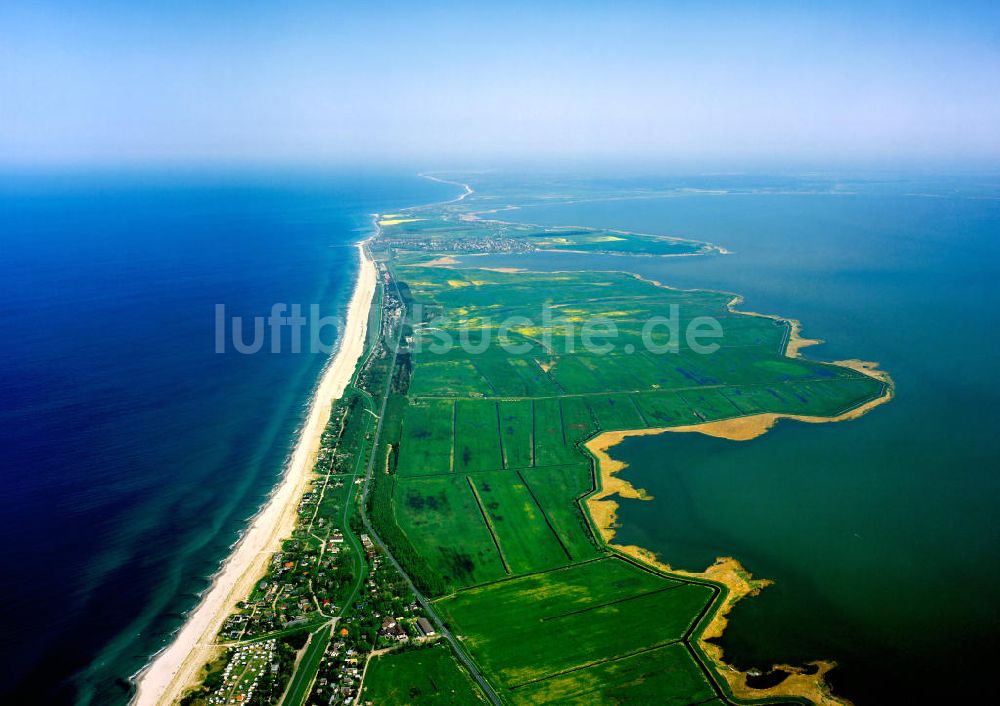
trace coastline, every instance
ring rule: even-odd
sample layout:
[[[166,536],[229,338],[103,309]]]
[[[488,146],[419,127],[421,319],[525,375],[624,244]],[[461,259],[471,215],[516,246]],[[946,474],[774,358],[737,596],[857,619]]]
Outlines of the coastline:
[[[858,360],[831,361],[831,364],[852,369],[882,382],[883,390],[879,396],[832,417],[771,413],[758,414],[692,425],[603,432],[583,443],[595,460],[599,481],[597,489],[584,499],[591,521],[606,545],[613,550],[666,573],[698,580],[710,581],[724,587],[721,599],[700,628],[697,640],[701,652],[710,660],[733,694],[740,698],[755,699],[771,697],[804,697],[821,706],[850,706],[851,702],[832,693],[824,677],[837,664],[829,660],[810,663],[811,669],[776,663],[772,668],[785,671],[789,676],[773,687],[758,689],[747,686],[748,675],[725,662],[722,648],[714,640],[724,633],[732,607],[743,598],[756,595],[773,582],[766,579],[755,579],[734,557],[720,557],[702,573],[677,570],[659,559],[654,552],[636,545],[622,545],[614,542],[619,503],[613,496],[623,499],[652,500],[651,496],[618,475],[628,464],[609,455],[609,450],[629,437],[655,435],[671,432],[695,432],[736,441],[749,441],[768,432],[781,418],[810,423],[832,423],[855,419],[894,397],[894,386],[891,377],[875,363]],[[743,297],[736,295],[726,307],[735,313],[788,322],[790,328],[784,351],[786,357],[799,358],[801,349],[822,342],[801,337],[801,322],[777,316],[736,310]]]
[[[732,694],[738,698],[755,699],[774,697],[803,697],[820,706],[852,706],[852,702],[833,694],[824,677],[837,663],[826,660],[808,663],[811,669],[785,664],[774,664],[771,668],[785,671],[789,675],[776,686],[761,689],[750,687],[747,682],[748,673],[739,670],[725,662],[722,648],[715,640],[722,635],[727,626],[729,613],[739,600],[757,595],[773,581],[756,578],[732,556],[719,557],[701,573],[676,569],[658,558],[653,551],[637,545],[624,545],[613,542],[616,532],[618,502],[609,498],[615,494],[624,499],[653,500],[651,496],[616,475],[627,467],[625,463],[610,456],[608,450],[628,437],[660,434],[669,431],[691,431],[678,427],[610,432],[604,432],[585,442],[584,446],[594,456],[600,476],[600,488],[585,500],[590,519],[606,545],[614,551],[669,575],[710,582],[723,587],[718,603],[707,615],[698,629],[697,644],[700,652],[711,661],[716,673],[723,678]]]
[[[889,374],[878,368],[878,363],[852,359],[829,362],[834,365],[848,368],[884,383],[880,394],[834,416],[829,417],[772,413],[757,414],[692,425],[618,431],[599,433],[583,444],[594,458],[599,479],[597,488],[582,500],[591,522],[608,548],[658,571],[702,583],[710,582],[721,590],[697,626],[696,650],[709,662],[735,698],[754,700],[773,698],[804,698],[822,706],[852,706],[850,701],[833,693],[824,678],[837,664],[829,660],[812,661],[805,666],[774,664],[771,668],[787,674],[779,684],[767,688],[754,688],[747,683],[749,674],[725,663],[722,649],[714,640],[722,635],[728,623],[728,615],[735,604],[747,596],[753,596],[774,582],[753,577],[734,557],[720,557],[703,572],[694,572],[674,569],[644,547],[614,543],[618,502],[612,496],[627,499],[652,500],[647,492],[616,475],[628,465],[611,457],[607,451],[628,437],[675,432],[693,432],[740,441],[750,440],[764,434],[783,418],[809,423],[829,423],[855,419],[894,397],[894,384]],[[787,324],[788,332],[781,344],[781,356],[799,358],[804,348],[824,342],[803,337],[801,321],[792,318],[736,309],[744,301],[742,296],[728,292],[719,292],[730,296],[725,309],[733,314],[766,318]],[[461,264],[454,257],[444,256],[422,264],[426,266],[450,267]],[[481,220],[480,215],[518,208],[508,206],[491,210],[463,214],[458,217],[464,220]],[[692,256],[710,253],[731,254],[728,250],[708,243],[702,251],[675,256]],[[664,289],[678,289],[635,273],[625,273]],[[523,268],[482,268],[488,270],[520,272]]]
[[[179,700],[202,676],[202,667],[226,649],[215,642],[220,627],[263,574],[272,555],[295,527],[299,499],[313,476],[311,472],[333,402],[342,395],[364,350],[368,319],[377,279],[376,266],[364,250],[367,240],[357,244],[361,262],[350,302],[343,341],[323,372],[310,403],[309,412],[284,475],[236,543],[207,590],[170,643],[152,657],[150,663],[133,677],[137,690],[130,704],[172,704]],[[721,557],[703,572],[676,571],[643,547],[614,544],[617,503],[611,496],[647,500],[653,498],[616,475],[628,465],[609,456],[608,450],[630,436],[692,431],[735,440],[748,440],[764,434],[782,417],[816,424],[856,418],[893,397],[893,380],[874,363],[852,360],[832,362],[885,382],[881,394],[832,418],[768,413],[680,427],[667,427],[599,433],[583,444],[597,461],[598,489],[583,499],[593,525],[610,549],[663,572],[723,587],[697,627],[696,650],[708,659],[734,696],[750,699],[805,696],[818,704],[850,706],[850,702],[832,694],[823,678],[836,664],[830,661],[815,661],[807,668],[776,664],[789,675],[777,686],[758,690],[747,685],[747,675],[724,663],[721,647],[709,640],[723,635],[729,611],[743,597],[757,594],[772,581],[753,578],[734,557]],[[736,310],[743,298],[733,294],[726,308],[733,313],[767,318],[787,323],[790,331],[782,342],[783,354],[794,359],[804,347],[823,342],[802,338],[800,321],[784,317]],[[426,206],[399,208],[400,213],[374,218],[375,228],[415,220],[401,218]],[[446,203],[460,202],[474,192],[469,185],[420,173],[429,180],[464,187],[464,193]],[[445,267],[461,264],[447,254],[422,265]],[[676,289],[630,272],[635,278],[669,289]],[[716,249],[709,243],[706,251],[668,257],[703,255]],[[518,273],[522,268],[484,268]],[[475,213],[458,216],[477,220]],[[356,352],[346,350],[356,342]]]
[[[220,628],[238,602],[244,599],[265,570],[272,555],[294,528],[299,500],[309,481],[323,432],[329,419],[333,401],[339,398],[349,383],[364,349],[370,308],[376,286],[376,268],[365,250],[366,240],[357,244],[360,262],[354,289],[347,308],[346,325],[337,350],[324,369],[310,403],[308,414],[285,472],[266,502],[251,520],[197,605],[188,615],[183,625],[166,647],[154,655],[150,663],[134,677],[136,692],[130,703],[135,706],[174,703],[195,683],[203,666],[222,649],[214,642]]]

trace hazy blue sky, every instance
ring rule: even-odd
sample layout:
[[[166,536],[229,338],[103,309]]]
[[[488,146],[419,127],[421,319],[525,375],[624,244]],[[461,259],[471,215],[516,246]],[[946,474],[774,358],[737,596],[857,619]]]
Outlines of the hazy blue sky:
[[[710,2],[520,3],[412,3],[219,0],[155,2],[0,1],[0,164],[107,163],[349,162],[394,159],[431,165],[529,158],[690,160],[907,161],[1000,161],[1000,3],[943,2],[724,3]]]

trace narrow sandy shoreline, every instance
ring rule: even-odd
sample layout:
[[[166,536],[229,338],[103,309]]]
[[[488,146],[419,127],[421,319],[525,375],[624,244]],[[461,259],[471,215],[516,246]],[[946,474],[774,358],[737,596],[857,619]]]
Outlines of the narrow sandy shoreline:
[[[342,395],[364,350],[369,314],[377,280],[375,267],[365,250],[365,243],[358,243],[360,261],[356,283],[347,311],[346,324],[337,352],[325,369],[311,402],[307,418],[285,473],[266,503],[255,516],[199,603],[174,638],[136,678],[137,691],[132,701],[135,706],[174,703],[196,682],[202,668],[220,650],[213,642],[225,620],[239,602],[249,595],[255,582],[263,575],[272,554],[280,548],[281,541],[292,533],[296,520],[298,503],[308,484],[320,445],[321,435],[329,420],[332,403]]]

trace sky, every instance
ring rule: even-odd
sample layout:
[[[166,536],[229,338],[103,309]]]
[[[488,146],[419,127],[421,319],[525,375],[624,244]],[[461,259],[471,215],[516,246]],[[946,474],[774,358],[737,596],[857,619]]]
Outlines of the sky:
[[[727,3],[723,2],[459,2],[237,1],[142,3],[93,0],[3,0],[0,4],[0,165],[292,164],[411,163],[432,167],[526,160],[638,160],[672,162],[931,163],[1000,163],[1000,3],[948,2]]]

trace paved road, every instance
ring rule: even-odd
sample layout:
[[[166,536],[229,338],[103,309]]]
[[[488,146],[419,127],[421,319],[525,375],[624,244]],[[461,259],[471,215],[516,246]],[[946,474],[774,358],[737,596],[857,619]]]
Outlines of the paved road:
[[[373,441],[372,451],[365,474],[361,500],[361,514],[364,526],[375,544],[380,548],[405,581],[426,613],[430,616],[441,635],[451,644],[460,659],[485,694],[494,705],[499,706],[502,702],[465,652],[462,646],[443,622],[429,601],[417,588],[409,576],[390,551],[371,524],[365,510],[371,477],[373,470],[384,416],[391,387],[392,372],[395,366],[402,326],[401,325],[392,352],[393,357],[389,370],[389,375],[385,383],[385,388]],[[393,276],[392,281],[400,301],[403,301]],[[400,322],[406,317],[401,315]]]

